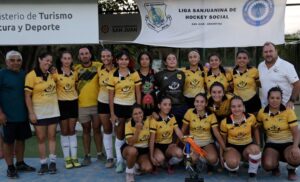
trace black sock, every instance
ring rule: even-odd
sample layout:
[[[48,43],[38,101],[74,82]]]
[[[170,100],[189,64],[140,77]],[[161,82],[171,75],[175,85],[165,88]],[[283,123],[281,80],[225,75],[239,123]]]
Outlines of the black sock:
[[[22,165],[25,164],[24,161],[18,161],[20,162],[16,162],[16,166]]]
[[[252,177],[256,177],[256,174],[254,173],[249,173],[249,176]]]
[[[8,165],[8,170],[13,171],[11,170],[15,170],[15,169],[14,165]]]

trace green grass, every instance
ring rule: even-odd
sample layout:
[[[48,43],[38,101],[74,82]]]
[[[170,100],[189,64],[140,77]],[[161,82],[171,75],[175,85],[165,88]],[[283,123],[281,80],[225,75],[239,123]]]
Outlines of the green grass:
[[[35,158],[39,156],[38,154],[37,141],[36,137],[34,136],[32,137],[26,141],[25,156],[26,157],[35,157]],[[60,133],[57,133],[56,139],[57,143],[56,144],[57,148],[56,149],[58,158],[59,157],[63,157],[63,156],[60,143]],[[78,157],[83,157],[84,155],[82,141],[82,137],[80,136],[77,137],[78,141]],[[92,157],[95,157],[97,152],[96,153],[96,149],[92,136],[91,149],[91,153]],[[295,108],[296,113],[299,121],[300,119],[300,105],[296,105]]]

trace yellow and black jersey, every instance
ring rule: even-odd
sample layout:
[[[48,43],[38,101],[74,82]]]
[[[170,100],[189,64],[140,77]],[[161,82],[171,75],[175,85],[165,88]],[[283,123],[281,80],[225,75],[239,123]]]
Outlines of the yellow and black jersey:
[[[259,79],[259,74],[257,69],[253,67],[248,66],[246,71],[244,73],[240,73],[238,70],[238,67],[236,67],[232,70],[230,72],[231,76],[232,74],[234,89],[234,94],[239,96],[244,100],[242,101],[247,101],[251,99],[252,97],[256,95],[257,91],[257,84],[256,84]]]
[[[162,144],[168,144],[172,143],[172,138],[174,130],[175,127],[179,127],[177,123],[174,115],[168,115],[167,120],[163,120],[161,117],[157,120],[153,118],[151,119],[150,124],[150,131],[151,133],[155,133],[155,143]]]
[[[143,127],[139,134],[137,142],[133,145],[136,147],[143,148],[147,148],[149,143],[150,135],[150,123],[151,117],[147,117],[143,122]],[[125,136],[127,144],[128,142],[127,140],[133,136],[136,130],[135,125],[136,123],[131,119],[129,120],[128,120],[125,126]]]
[[[97,104],[97,99],[99,91],[99,80],[97,72],[98,68],[102,66],[102,63],[93,61],[90,67],[85,67],[80,64],[75,66],[75,70],[78,76],[77,90],[79,95],[78,100],[79,98],[79,107],[87,107],[96,106]]]
[[[230,116],[229,116],[223,120],[222,120],[221,124],[220,129],[222,135],[227,135],[227,141],[229,144],[238,145],[245,145],[249,144],[253,142],[252,133],[252,129],[253,127],[257,127],[257,124],[255,116],[252,114],[245,113],[245,117],[241,124],[240,125],[234,122],[232,117]]]
[[[108,104],[109,102],[109,95],[107,87],[108,86],[109,76],[110,71],[106,69],[104,65],[103,66],[98,68],[99,85],[100,86],[99,91],[98,97],[98,101],[104,103]],[[112,72],[116,70],[116,68],[114,68],[111,70]]]
[[[184,116],[183,123],[187,124],[189,127],[190,135],[191,135],[195,138],[196,143],[202,147],[208,145],[208,144],[213,142],[213,138],[212,136],[211,129],[214,127],[218,127],[218,124],[216,116],[212,112],[208,111],[206,112],[205,116],[201,118],[197,114],[197,113],[196,109],[192,108],[186,112]]]
[[[124,105],[132,105],[136,102],[135,91],[135,87],[139,85],[141,85],[141,80],[139,75],[137,71],[131,70],[129,70],[129,74],[125,77],[121,76],[119,73],[119,69],[115,69],[117,70],[110,72],[109,79],[107,86],[108,91],[109,90],[114,90],[115,93],[114,98],[114,102],[115,104]]]
[[[231,94],[227,94],[223,96],[222,101],[219,106],[215,104],[211,96],[208,100],[208,106],[209,110],[215,114],[219,122],[228,116],[231,112],[230,108],[230,104],[231,98],[234,96]]]
[[[293,142],[293,138],[292,133],[290,128],[298,125],[297,118],[297,117],[294,110],[290,109],[286,109],[284,105],[281,105],[280,110],[279,112],[275,114],[271,113],[268,106],[260,110],[257,116],[258,123],[263,126],[267,136],[267,143],[282,143]]]
[[[78,98],[78,93],[77,95],[76,87],[77,73],[72,71],[70,75],[67,75],[63,73],[57,73],[53,74],[53,77],[56,83],[58,100],[63,101],[69,101],[74,100]]]
[[[217,75],[215,75],[213,74],[211,68],[205,75],[205,83],[206,85],[208,93],[210,89],[210,88],[213,83],[218,82],[222,84],[224,86],[225,92],[228,91],[229,84],[232,80],[232,75],[231,77],[230,71],[226,71],[223,67],[220,67],[221,72]]]
[[[205,89],[204,85],[205,81],[204,82],[205,74],[204,69],[201,64],[199,66],[197,71],[192,71],[188,65],[187,67],[180,69],[184,72],[185,76],[184,93],[183,91],[184,96],[189,98],[193,98],[199,93],[205,93]]]
[[[33,109],[36,115],[37,119],[43,119],[56,117],[60,116],[60,112],[59,111],[57,95],[55,82],[50,73],[44,74],[38,69],[34,69],[26,75],[25,84],[25,91],[33,92],[32,93],[32,97]]]

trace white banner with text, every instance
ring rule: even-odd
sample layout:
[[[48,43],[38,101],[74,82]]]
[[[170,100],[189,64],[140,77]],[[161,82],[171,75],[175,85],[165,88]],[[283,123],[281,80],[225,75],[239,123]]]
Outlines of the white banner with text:
[[[137,43],[157,46],[178,47],[201,47],[205,48],[224,47],[235,47],[260,46],[267,41],[271,41],[276,44],[280,44],[284,43],[284,21],[286,0],[221,0],[140,0],[136,0],[141,14],[142,24],[141,32],[138,37],[134,42]]]
[[[52,44],[95,44],[99,43],[98,8],[96,0],[94,3],[57,3],[32,3],[18,4],[14,3],[10,4],[8,3],[0,4],[0,45],[29,45]]]

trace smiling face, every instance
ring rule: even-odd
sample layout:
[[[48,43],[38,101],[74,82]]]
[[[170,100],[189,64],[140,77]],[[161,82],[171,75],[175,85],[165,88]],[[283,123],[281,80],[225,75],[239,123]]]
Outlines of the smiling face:
[[[199,112],[204,111],[207,104],[206,99],[202,96],[200,95],[196,97],[194,103],[194,105],[197,111]]]
[[[278,54],[276,49],[272,44],[268,44],[264,46],[263,49],[263,56],[265,60],[266,63],[269,64],[274,64],[276,61],[278,57]]]
[[[52,56],[50,55],[46,55],[45,57],[41,58],[39,58],[39,64],[40,68],[43,72],[47,72],[52,65]]]
[[[220,86],[216,86],[218,85],[214,86],[211,88],[211,93],[210,93],[212,98],[214,102],[221,102],[224,95],[224,91],[222,87]]]
[[[140,108],[134,108],[132,112],[132,116],[133,120],[137,123],[138,122],[142,122],[143,120],[144,114],[142,109]]]
[[[65,67],[71,67],[71,65],[73,61],[72,57],[70,53],[63,53],[60,60],[61,60],[62,65]]]
[[[194,51],[190,51],[192,52],[189,52],[188,57],[189,63],[191,66],[195,66],[199,64],[200,60],[200,56],[198,52]]]
[[[243,102],[241,99],[232,99],[231,102],[230,106],[232,114],[236,116],[240,116],[244,113],[245,109]]]
[[[211,56],[209,60],[210,68],[215,69],[219,68],[220,64],[221,66],[221,61],[219,57],[215,55],[214,55],[212,56]]]
[[[279,109],[282,102],[282,97],[280,92],[278,91],[272,91],[269,96],[268,99],[269,106],[274,109]]]
[[[124,68],[122,69],[127,68],[128,68],[129,62],[130,61],[128,56],[124,54],[118,59],[117,58],[117,63],[119,68]]]
[[[238,67],[243,67],[243,68],[247,66],[249,63],[249,58],[247,54],[245,53],[239,53],[236,58],[236,65],[240,66]]]
[[[173,54],[169,54],[166,59],[165,62],[167,68],[172,69],[176,69],[177,67],[177,59],[175,55]]]
[[[161,103],[158,104],[158,106],[161,112],[167,115],[168,114],[170,113],[171,109],[171,99],[167,98],[166,98],[162,100]]]
[[[104,65],[108,65],[112,64],[113,57],[111,52],[107,50],[105,50],[101,52],[101,60]]]

